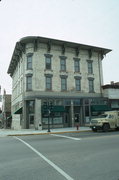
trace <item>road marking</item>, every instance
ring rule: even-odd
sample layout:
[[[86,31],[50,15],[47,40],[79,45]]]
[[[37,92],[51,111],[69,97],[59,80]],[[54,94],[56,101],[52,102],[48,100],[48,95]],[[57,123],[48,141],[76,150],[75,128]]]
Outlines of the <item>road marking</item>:
[[[68,180],[75,180],[73,178],[66,173],[64,171],[51,161],[39,152],[29,144],[23,140],[17,137],[13,137],[16,139],[22,142],[23,143],[33,151],[39,156],[43,159],[56,170],[63,176]]]
[[[74,140],[82,140],[79,138],[77,138],[66,136],[54,134],[51,134],[49,135],[61,137],[64,138],[66,138]]]

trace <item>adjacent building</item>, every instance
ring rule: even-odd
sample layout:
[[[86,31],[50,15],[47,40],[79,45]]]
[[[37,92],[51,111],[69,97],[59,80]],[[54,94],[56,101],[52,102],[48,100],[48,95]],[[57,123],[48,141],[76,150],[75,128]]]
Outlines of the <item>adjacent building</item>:
[[[72,42],[58,40],[49,38],[40,37],[36,37],[26,37],[17,42],[11,60],[8,70],[8,74],[12,77],[12,128],[18,129],[21,128],[29,128],[42,129],[47,128],[49,124],[51,128],[60,127],[71,127],[76,125],[76,123],[83,125],[89,122],[91,115],[95,114],[97,110],[93,110],[93,106],[98,105],[98,107],[102,107],[106,106],[107,102],[107,97],[103,97],[102,87],[103,83],[102,62],[105,55],[112,50],[99,47],[86,45]]]
[[[4,93],[2,97],[2,115],[3,127],[6,128],[11,128],[12,119],[11,112],[11,94],[6,94],[5,90]]]
[[[109,84],[107,84],[102,86],[103,90],[104,97],[107,97],[109,102],[109,107],[110,105],[111,110],[119,110],[119,82],[115,82],[113,81]]]

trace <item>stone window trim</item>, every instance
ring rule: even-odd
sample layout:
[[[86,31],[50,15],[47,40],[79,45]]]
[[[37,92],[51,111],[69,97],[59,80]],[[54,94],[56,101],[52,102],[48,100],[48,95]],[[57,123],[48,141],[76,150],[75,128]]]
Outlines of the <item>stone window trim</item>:
[[[51,74],[45,74],[45,77],[53,77],[53,75]]]
[[[44,56],[48,58],[52,58],[54,56],[51,54],[44,54]]]
[[[75,60],[80,61],[81,59],[77,57],[75,57],[73,58],[74,62]]]
[[[86,61],[90,63],[93,63],[93,60],[91,60],[87,59]]]
[[[94,78],[92,77],[88,77],[88,80],[94,80]]]
[[[30,73],[29,73],[24,76],[28,77],[32,77],[34,75]]]
[[[60,59],[66,60],[68,58],[65,56],[59,56]]]
[[[80,76],[74,76],[75,79],[77,79],[81,80],[82,77]]]
[[[68,75],[60,75],[60,78],[68,78]]]
[[[33,56],[33,53],[28,53],[27,52],[26,57]]]

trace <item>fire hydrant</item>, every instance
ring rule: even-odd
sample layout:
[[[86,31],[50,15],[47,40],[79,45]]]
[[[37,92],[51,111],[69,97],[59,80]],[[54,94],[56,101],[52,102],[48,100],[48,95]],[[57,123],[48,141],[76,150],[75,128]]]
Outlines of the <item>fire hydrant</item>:
[[[76,124],[76,129],[79,130],[79,124]]]

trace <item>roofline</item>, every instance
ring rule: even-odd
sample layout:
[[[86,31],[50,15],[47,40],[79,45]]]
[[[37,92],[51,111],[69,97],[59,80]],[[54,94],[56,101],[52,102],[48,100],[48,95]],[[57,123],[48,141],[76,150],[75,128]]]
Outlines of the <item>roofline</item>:
[[[67,45],[71,47],[81,47],[85,49],[91,49],[101,51],[103,51],[104,55],[105,55],[113,50],[111,49],[109,49],[96,46],[89,45],[78,43],[75,42],[62,40],[45,37],[35,36],[27,36],[22,38],[21,37],[20,42],[23,43],[34,42],[34,40],[39,40],[40,42],[44,42],[48,43],[46,42],[50,41],[54,44],[63,44]]]
[[[102,57],[111,51],[113,50],[110,49],[99,47],[88,45],[72,42],[61,40],[49,38],[37,36],[27,36],[22,38],[17,42],[16,43],[13,53],[9,66],[7,73],[11,76],[13,75],[13,68],[14,70],[20,57],[23,51],[25,54],[25,44],[28,43],[34,43],[34,44],[38,42],[45,43],[50,44],[48,43],[59,45],[66,47],[70,47],[78,49],[78,51],[81,49],[85,49],[91,51],[95,51],[99,52],[102,56]],[[14,69],[13,67],[14,65]]]
[[[119,85],[113,84],[106,84],[108,85],[103,85],[102,88],[105,89],[119,89]]]

